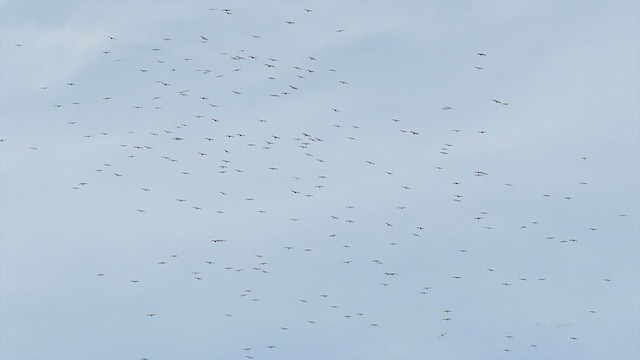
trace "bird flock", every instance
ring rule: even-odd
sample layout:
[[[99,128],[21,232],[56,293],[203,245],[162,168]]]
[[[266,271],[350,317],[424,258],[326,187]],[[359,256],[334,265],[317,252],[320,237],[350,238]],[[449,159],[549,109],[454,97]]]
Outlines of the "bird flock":
[[[304,42],[305,24],[325,21],[331,15],[308,6],[292,11],[292,17],[269,17],[261,24],[277,30],[262,33],[258,27],[231,29],[241,45],[224,40],[232,34],[196,27],[141,38],[131,33],[109,32],[101,34],[84,74],[40,85],[33,102],[43,105],[65,142],[79,149],[67,169],[72,180],[59,189],[70,206],[81,206],[78,215],[107,229],[108,239],[84,239],[100,253],[72,271],[82,274],[85,284],[106,299],[95,307],[96,326],[106,323],[114,311],[127,313],[122,323],[146,329],[137,335],[138,345],[128,345],[128,358],[150,359],[173,358],[455,358],[459,348],[476,348],[483,358],[553,358],[559,349],[568,353],[596,340],[584,327],[607,327],[608,302],[590,299],[593,293],[606,294],[617,286],[616,274],[598,266],[596,271],[586,271],[592,263],[588,250],[601,249],[603,224],[629,224],[624,203],[605,207],[597,216],[574,217],[591,204],[592,156],[580,149],[556,150],[556,158],[528,155],[531,165],[519,163],[517,150],[497,149],[499,143],[527,142],[515,127],[504,127],[497,121],[517,121],[524,97],[487,86],[468,99],[450,97],[446,102],[423,99],[418,107],[427,117],[401,105],[414,95],[398,93],[390,105],[377,102],[376,73],[364,79],[347,49],[328,51]],[[437,66],[453,67],[482,89],[482,82],[500,82],[502,58],[485,49],[467,49],[464,61]],[[200,8],[199,13],[222,26],[247,16],[247,12],[217,6]],[[349,44],[356,29],[328,23],[319,27],[328,44]],[[193,338],[178,337],[177,344],[144,341],[145,333],[192,334]],[[53,156],[55,144],[33,143],[23,150],[43,159]],[[470,101],[489,117],[468,120]],[[188,347],[213,341],[217,345],[201,353],[190,353]],[[564,164],[556,173],[545,172],[545,160]],[[32,46],[26,38],[11,49],[18,54]],[[561,301],[564,295],[585,300],[568,306]],[[12,133],[3,133],[1,147],[11,147]],[[205,329],[193,335],[188,328]]]

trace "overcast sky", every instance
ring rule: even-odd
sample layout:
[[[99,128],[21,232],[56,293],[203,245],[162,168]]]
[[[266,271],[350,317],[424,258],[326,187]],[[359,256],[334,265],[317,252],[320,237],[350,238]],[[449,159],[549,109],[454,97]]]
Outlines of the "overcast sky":
[[[0,1],[0,359],[640,359],[640,222],[640,60],[640,4],[636,1]]]

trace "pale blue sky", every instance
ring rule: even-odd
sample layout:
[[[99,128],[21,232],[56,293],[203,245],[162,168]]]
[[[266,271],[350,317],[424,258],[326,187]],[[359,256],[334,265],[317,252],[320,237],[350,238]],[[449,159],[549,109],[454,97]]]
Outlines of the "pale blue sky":
[[[0,1],[0,359],[623,359],[640,358],[639,220],[640,146],[639,2],[632,1],[29,1]]]

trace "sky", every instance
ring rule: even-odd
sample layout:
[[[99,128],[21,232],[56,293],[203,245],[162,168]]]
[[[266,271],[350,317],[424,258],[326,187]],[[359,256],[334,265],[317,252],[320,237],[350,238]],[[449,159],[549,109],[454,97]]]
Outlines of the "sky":
[[[640,42],[640,2],[631,1],[2,1],[0,8],[0,359],[640,359]]]

